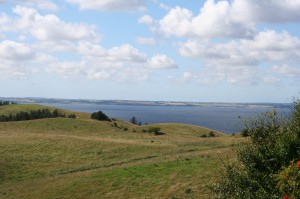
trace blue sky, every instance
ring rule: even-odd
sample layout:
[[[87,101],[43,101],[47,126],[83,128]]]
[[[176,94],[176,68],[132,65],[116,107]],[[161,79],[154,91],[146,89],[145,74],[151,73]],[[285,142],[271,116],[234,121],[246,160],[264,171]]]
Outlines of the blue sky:
[[[300,0],[233,0],[229,1],[211,0],[191,0],[187,1],[177,0],[79,0],[0,0],[0,97],[40,97],[94,99],[157,100],[213,102],[291,102],[293,97],[299,97],[300,86]]]

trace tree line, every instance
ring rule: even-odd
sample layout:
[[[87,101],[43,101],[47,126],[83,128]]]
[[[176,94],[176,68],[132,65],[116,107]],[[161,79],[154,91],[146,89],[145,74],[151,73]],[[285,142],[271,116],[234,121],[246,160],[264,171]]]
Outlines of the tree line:
[[[37,110],[32,110],[27,112],[25,111],[21,111],[15,114],[3,115],[0,116],[0,122],[20,121],[21,121],[48,118],[54,118],[61,117],[66,118],[64,117],[72,118],[76,118],[76,116],[75,114],[71,114],[67,116],[63,113],[62,113],[57,109],[51,111],[48,109],[41,109]]]
[[[12,104],[18,104],[16,103],[12,101],[13,102],[5,101],[0,101],[0,106],[2,106]]]
[[[134,116],[130,119],[129,123],[130,122],[133,124],[140,126],[142,126],[142,122],[137,120],[135,116]],[[148,125],[148,123],[145,123],[145,125]]]

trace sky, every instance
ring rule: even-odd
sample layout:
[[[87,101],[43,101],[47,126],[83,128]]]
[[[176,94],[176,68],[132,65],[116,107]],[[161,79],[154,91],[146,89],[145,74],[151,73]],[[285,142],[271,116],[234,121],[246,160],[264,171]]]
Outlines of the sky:
[[[158,0],[0,0],[0,97],[47,97],[45,98],[144,100],[207,102],[291,102],[294,97],[300,97],[300,0]]]

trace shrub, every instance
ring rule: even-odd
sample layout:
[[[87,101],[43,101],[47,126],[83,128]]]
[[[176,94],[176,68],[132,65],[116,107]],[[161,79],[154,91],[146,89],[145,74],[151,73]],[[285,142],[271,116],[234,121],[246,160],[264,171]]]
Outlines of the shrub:
[[[75,114],[72,114],[68,115],[68,118],[76,119],[76,115]]]
[[[208,135],[208,137],[215,137],[215,133],[212,131],[210,131]]]
[[[91,119],[93,119],[103,121],[111,121],[110,118],[101,111],[97,111],[99,112],[95,112],[91,114]]]
[[[300,103],[296,101],[292,114],[290,118],[278,117],[276,111],[264,113],[256,119],[253,119],[245,125],[245,132],[249,133],[249,138],[235,148],[237,155],[236,161],[225,166],[225,171],[218,183],[211,187],[213,191],[214,198],[266,198],[282,198],[282,194],[278,187],[278,173],[283,172],[282,168],[289,167],[291,161],[297,160],[300,156]]]
[[[215,137],[216,136],[214,132],[212,131],[211,130],[208,134],[204,134],[200,135],[200,137],[205,138]]]
[[[161,132],[161,128],[157,127],[151,127],[148,129],[148,133],[153,133],[155,135],[161,135],[162,133]]]

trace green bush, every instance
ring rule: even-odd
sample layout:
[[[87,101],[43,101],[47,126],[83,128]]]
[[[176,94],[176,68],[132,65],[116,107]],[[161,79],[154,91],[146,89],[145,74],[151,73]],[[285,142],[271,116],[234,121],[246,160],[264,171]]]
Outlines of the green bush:
[[[91,119],[93,119],[103,121],[111,121],[110,118],[101,111],[97,111],[99,112],[95,112],[91,114]]]
[[[153,133],[155,135],[160,135],[164,133],[161,132],[161,128],[157,127],[151,127],[148,129],[148,133]]]
[[[290,118],[283,117],[279,117],[275,111],[271,112],[267,112],[245,124],[245,128],[244,132],[248,132],[248,137],[246,141],[235,147],[235,149],[237,156],[236,161],[225,166],[225,171],[218,183],[211,187],[213,192],[214,198],[266,198],[282,198],[283,196],[278,187],[278,175],[282,169],[289,166],[291,161],[298,160],[300,156],[300,103],[296,101]]]
[[[68,118],[76,119],[76,115],[73,113],[69,115],[68,114]]]
[[[215,137],[215,133],[212,131],[210,131],[208,135],[208,137]]]

